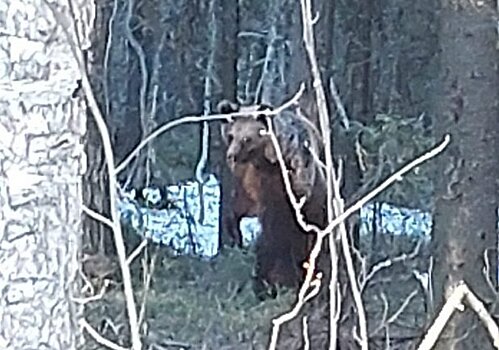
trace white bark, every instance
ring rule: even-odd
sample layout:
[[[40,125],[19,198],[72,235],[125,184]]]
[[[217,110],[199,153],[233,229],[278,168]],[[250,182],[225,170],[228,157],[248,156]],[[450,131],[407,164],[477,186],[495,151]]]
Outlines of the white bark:
[[[82,97],[71,98],[80,74],[67,38],[44,0],[5,0],[0,3],[0,300],[0,349],[75,349],[79,338],[76,321],[80,310],[70,301],[76,290],[77,255],[80,237],[81,201],[81,176],[85,170],[85,162],[82,136],[85,132],[85,111]],[[78,3],[74,3],[79,20],[78,29],[87,36],[93,15],[91,6],[85,4],[81,12]],[[67,2],[62,0],[50,3],[67,15]]]

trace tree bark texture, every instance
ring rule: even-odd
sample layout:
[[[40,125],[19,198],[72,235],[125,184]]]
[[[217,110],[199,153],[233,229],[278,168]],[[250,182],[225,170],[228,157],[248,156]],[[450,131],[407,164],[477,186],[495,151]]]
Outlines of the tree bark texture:
[[[92,46],[92,51],[88,54],[86,63],[94,93],[104,114],[111,137],[116,136],[118,123],[114,122],[108,112],[112,107],[118,115],[120,110],[111,105],[112,101],[110,96],[115,96],[114,94],[123,93],[124,88],[111,94],[108,90],[106,64],[104,64],[108,32],[107,25],[109,16],[104,3],[99,1],[96,5],[96,18],[94,24],[95,29],[91,36]],[[108,181],[108,171],[105,160],[103,147],[99,131],[93,118],[88,118],[85,148],[85,152],[89,160],[88,168],[83,178],[83,202],[87,207],[108,217],[110,216]],[[108,226],[85,215],[83,219],[83,230],[84,234],[82,243],[85,253],[92,254],[99,252],[110,254],[115,254],[115,245],[111,230]],[[130,126],[130,132],[140,132],[140,123]],[[135,135],[129,135],[129,140],[138,142],[140,138]],[[119,152],[114,154],[117,161],[122,160],[125,156],[118,156]],[[113,67],[118,70],[121,67]]]
[[[72,97],[80,74],[67,37],[50,9],[55,9],[63,21],[69,24],[67,1],[7,0],[2,2],[0,14],[1,31],[0,44],[0,259],[0,349],[75,349],[81,339],[76,322],[81,309],[70,300],[77,292],[76,283],[81,225],[81,177],[86,168],[82,140],[85,130],[85,112],[83,99],[77,94]],[[91,6],[74,0],[74,9],[79,22],[78,27],[82,36],[87,37],[93,15]]]
[[[216,81],[220,81],[220,85],[213,93],[213,100],[217,103],[223,99],[232,101],[236,101],[237,93],[237,71],[238,49],[239,15],[239,1],[221,0],[215,2],[215,10],[217,33],[215,52],[215,71]],[[221,249],[225,246],[233,246],[238,242],[234,238],[238,231],[232,213],[233,209],[231,203],[231,192],[234,186],[232,176],[225,160],[226,146],[222,140],[221,131],[221,123],[212,123],[210,138],[210,170],[218,176],[221,184],[220,208],[219,213],[219,248]]]
[[[437,196],[433,235],[435,252],[435,291],[436,305],[439,309],[458,281],[464,280],[477,295],[487,303],[491,301],[492,291],[486,279],[490,279],[492,285],[496,286],[497,247],[496,212],[498,201],[498,161],[497,157],[499,130],[498,90],[499,86],[497,71],[497,34],[488,13],[493,13],[495,5],[489,0],[475,6],[472,2],[443,0],[440,15],[441,75],[438,113],[435,117],[435,126],[439,137],[448,132],[452,137],[450,145],[442,157],[438,159],[439,169],[437,176]],[[490,349],[492,345],[478,319],[467,312],[455,315],[447,327],[448,333],[436,349]],[[483,256],[488,258],[488,271]]]

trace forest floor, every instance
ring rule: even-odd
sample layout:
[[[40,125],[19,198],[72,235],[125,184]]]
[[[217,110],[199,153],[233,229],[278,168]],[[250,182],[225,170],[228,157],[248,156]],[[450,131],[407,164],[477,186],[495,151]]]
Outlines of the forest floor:
[[[146,321],[142,326],[144,349],[205,349],[209,350],[250,349],[267,349],[272,325],[272,319],[291,309],[295,298],[293,292],[282,290],[277,298],[260,301],[254,295],[251,283],[254,254],[250,251],[228,249],[213,260],[206,261],[184,256],[175,257],[166,255],[163,249],[159,250],[149,288],[145,289],[144,259],[137,259],[132,265],[137,306]],[[361,252],[368,257],[364,271],[367,276],[374,266],[384,266],[366,284],[362,294],[368,319],[370,349],[412,349],[419,343],[426,320],[425,311],[425,299],[422,289],[413,274],[414,269],[422,270],[427,267],[428,254],[422,246],[415,252],[416,242],[406,237],[398,237],[383,241],[383,235],[375,242],[364,240],[361,244]],[[122,346],[127,347],[128,330],[125,306],[120,284],[110,287],[103,298],[86,305],[85,312],[88,322],[104,336]],[[278,349],[303,349],[302,316],[306,314],[309,325],[310,349],[326,349],[328,340],[328,309],[316,298],[298,318],[282,329]],[[344,292],[344,308],[340,322],[345,326],[341,328],[339,334],[341,349],[355,348],[352,332],[358,332],[357,317],[351,318],[355,313]],[[87,335],[84,350],[103,349],[102,345],[96,343]],[[148,252],[151,258],[155,249]],[[378,264],[387,261],[391,263]]]

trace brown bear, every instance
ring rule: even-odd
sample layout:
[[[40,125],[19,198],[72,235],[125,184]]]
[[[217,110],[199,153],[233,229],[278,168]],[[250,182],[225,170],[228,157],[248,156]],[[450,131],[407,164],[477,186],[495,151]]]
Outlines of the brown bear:
[[[304,274],[303,264],[308,257],[314,236],[305,234],[299,225],[284,185],[281,168],[278,162],[275,150],[268,132],[266,118],[263,114],[255,117],[242,117],[223,124],[222,135],[227,145],[226,161],[235,178],[235,188],[232,194],[234,216],[238,221],[241,216],[258,216],[262,226],[262,232],[256,243],[255,293],[263,298],[266,289],[264,285],[295,287],[302,281]],[[306,201],[302,211],[306,220],[320,226],[325,225],[325,186],[324,175],[315,161],[312,152],[315,141],[310,131],[297,116],[300,110],[284,111],[273,117],[273,124],[291,182],[291,187],[297,198],[305,197]],[[222,100],[217,109],[222,113],[246,112],[252,113],[272,108],[264,105],[249,106],[241,106]]]
[[[224,216],[224,222],[223,226],[231,239],[238,247],[242,248],[243,244],[242,239],[242,234],[240,230],[240,222],[243,217],[258,217],[261,212],[261,201],[259,198],[261,183],[258,171],[252,163],[236,164],[231,170],[234,176],[233,187],[229,195],[229,199],[226,203],[232,208]]]

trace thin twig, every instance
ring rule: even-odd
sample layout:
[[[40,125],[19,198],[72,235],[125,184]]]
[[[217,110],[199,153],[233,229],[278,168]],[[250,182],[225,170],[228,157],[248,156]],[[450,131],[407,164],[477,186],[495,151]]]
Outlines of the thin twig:
[[[116,350],[129,350],[129,349],[122,347],[107,339],[102,336],[84,319],[80,319],[79,323],[80,327],[87,331],[94,339],[96,342],[111,349]]]
[[[80,71],[82,79],[82,87],[102,140],[105,158],[109,173],[109,188],[110,208],[112,220],[112,225],[117,253],[119,258],[123,281],[123,285],[127,310],[129,318],[132,348],[134,350],[141,350],[142,346],[137,321],[137,314],[133,292],[130,271],[126,262],[126,254],[123,236],[121,229],[119,213],[116,206],[117,200],[117,196],[116,192],[117,184],[114,167],[114,157],[108,129],[104,119],[100,111],[91,86],[87,72],[82,51],[76,23],[76,18],[71,0],[68,1],[71,18],[65,19],[55,6],[51,3],[47,1],[45,2],[53,13],[54,17],[64,31]],[[70,33],[70,29],[74,36],[74,42]],[[66,23],[67,19],[71,22]]]
[[[339,92],[332,76],[330,78],[330,89],[332,97],[335,103],[339,113],[341,122],[346,130],[350,130],[350,124],[349,119],[347,115],[346,110],[343,103],[342,102],[340,97]]]
[[[370,337],[376,334],[384,328],[386,327],[395,321],[406,308],[409,304],[412,299],[418,294],[417,290],[413,290],[410,294],[404,301],[396,311],[388,318],[386,316],[388,312],[388,306],[389,305],[385,304],[385,313],[383,318],[382,319],[383,321],[379,324],[377,328],[370,333]],[[383,293],[384,300],[386,300],[386,298]]]
[[[142,125],[143,130],[142,131],[147,133],[149,131],[147,126],[146,115],[146,97],[148,81],[148,73],[145,54],[143,48],[135,37],[130,27],[130,23],[133,16],[134,4],[134,0],[128,0],[128,4],[126,18],[125,20],[126,24],[125,28],[126,36],[131,46],[135,51],[138,57],[140,68],[142,81],[141,82],[139,104],[140,118]]]
[[[377,263],[371,268],[370,272],[366,275],[361,284],[361,290],[364,290],[365,286],[367,285],[368,281],[372,279],[374,275],[378,273],[379,271],[383,269],[391,266],[395,263],[402,262],[408,259],[414,258],[419,252],[421,246],[423,242],[420,240],[417,244],[413,251],[409,254],[403,253],[393,258],[386,259]]]
[[[80,298],[72,297],[71,299],[75,302],[79,304],[87,304],[87,303],[95,301],[100,300],[102,299],[109,284],[109,280],[104,280],[104,283],[99,293],[95,295],[85,298]]]
[[[319,117],[319,121],[324,147],[324,151],[326,170],[326,177],[327,193],[326,197],[327,217],[327,222],[331,222],[334,216],[332,179],[333,171],[333,163],[330,125],[325,93],[315,52],[315,43],[312,14],[312,5],[310,0],[300,0],[301,7],[303,34],[303,38],[310,65]],[[329,337],[331,350],[335,350],[338,336],[337,331],[338,325],[335,321],[336,309],[336,285],[338,270],[338,256],[336,250],[336,243],[332,234],[329,239],[331,274],[331,279],[329,283],[329,293],[330,301],[329,306],[330,328]]]
[[[306,314],[302,319],[303,336],[304,340],[304,350],[309,350],[310,348],[310,342],[308,328],[308,320]]]
[[[277,35],[276,31],[275,24],[272,24],[271,28],[267,36],[267,49],[265,54],[264,63],[262,68],[262,72],[255,91],[254,102],[256,104],[261,103],[262,92],[264,84],[264,80],[269,73],[269,67],[272,56],[274,52],[274,45]]]
[[[141,252],[147,245],[148,243],[147,239],[143,239],[139,246],[129,255],[126,261],[127,265],[130,265],[133,261]]]
[[[438,145],[429,151],[410,162],[392,175],[370,192],[360,199],[343,213],[332,221],[326,228],[324,231],[331,232],[339,223],[343,221],[355,212],[361,208],[367,203],[378,195],[396,181],[400,181],[404,175],[422,163],[434,157],[440,153],[446,148],[450,141],[450,135],[446,134],[443,141]]]
[[[205,116],[211,114],[211,100],[213,91],[212,82],[214,78],[213,69],[214,71],[215,51],[215,43],[217,35],[217,28],[214,7],[214,0],[211,0],[209,4],[209,12],[211,17],[208,30],[211,34],[210,43],[211,52],[210,52],[207,64],[204,87],[204,94],[203,111]],[[198,222],[203,224],[205,219],[205,210],[203,190],[204,190],[204,174],[208,159],[209,147],[209,137],[210,131],[208,122],[205,121],[201,123],[202,132],[200,146],[200,155],[195,168],[195,177],[198,183],[199,189],[199,205],[200,209],[199,213]]]
[[[110,115],[110,102],[108,81],[109,75],[108,77],[109,69],[109,61],[112,43],[112,39],[114,31],[113,26],[117,12],[118,6],[118,0],[113,0],[113,9],[108,24],[108,37],[106,43],[104,58],[103,67],[104,72],[103,83],[103,91],[105,107],[105,115],[108,116]]]
[[[336,218],[323,230],[320,230],[317,226],[307,223],[303,218],[301,211],[302,201],[298,202],[292,190],[290,181],[281,149],[271,123],[268,123],[270,137],[276,152],[277,159],[281,168],[285,188],[296,216],[297,221],[302,229],[306,232],[315,232],[318,236],[310,253],[306,275],[298,294],[297,300],[292,309],[273,320],[273,326],[270,343],[268,349],[272,350],[276,348],[277,341],[280,329],[283,324],[295,318],[305,303],[305,297],[310,286],[315,269],[316,261],[321,249],[322,243],[325,237],[329,234],[343,221],[377,195],[415,167],[437,155],[444,150],[450,141],[450,136],[447,134],[442,142],[429,151],[415,159],[403,167],[355,203]],[[337,318],[339,315],[333,315]]]
[[[350,245],[345,224],[343,220],[339,225],[339,229],[341,237],[341,243],[347,268],[347,274],[350,282],[351,290],[357,311],[359,321],[361,349],[365,350],[369,349],[368,348],[367,319],[365,312],[358,283],[355,272],[352,256],[350,250]],[[343,201],[339,195],[339,185],[337,181],[335,181],[335,195],[334,204],[336,213],[343,213]]]
[[[249,112],[239,112],[228,114],[215,114],[207,116],[186,116],[169,122],[159,127],[139,143],[134,149],[115,169],[114,175],[119,174],[146,145],[161,134],[173,128],[183,124],[196,123],[207,121],[230,120],[234,118],[243,117],[255,117],[259,115],[274,116],[293,105],[295,105],[303,93],[304,87],[302,85],[297,93],[289,100],[277,108],[272,110]]]
[[[113,227],[113,225],[112,221],[101,214],[89,208],[85,205],[82,205],[82,210],[89,216],[95,220],[100,222],[106,225],[111,228]]]
[[[146,274],[144,286],[143,295],[141,306],[139,314],[139,320],[138,322],[140,326],[144,320],[145,316],[145,310],[147,303],[147,299],[148,293],[150,289],[150,285],[154,271],[155,267],[156,259],[158,255],[157,250],[151,259],[149,270]],[[146,270],[145,267],[144,270]]]

